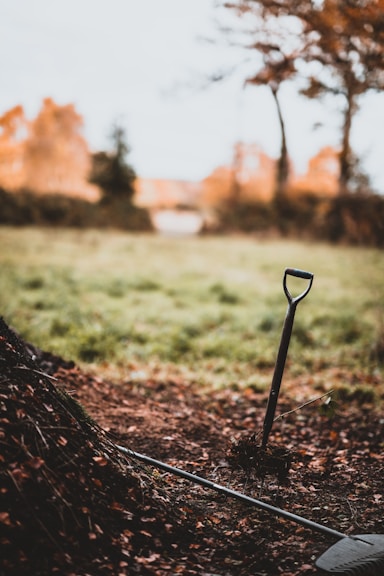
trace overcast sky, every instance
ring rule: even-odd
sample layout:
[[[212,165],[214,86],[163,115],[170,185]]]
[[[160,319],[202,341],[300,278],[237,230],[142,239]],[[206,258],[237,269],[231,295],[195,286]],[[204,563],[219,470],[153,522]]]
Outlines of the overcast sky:
[[[113,122],[120,121],[125,128],[131,150],[130,161],[140,176],[197,180],[206,177],[215,167],[231,162],[234,141],[257,142],[270,156],[276,156],[279,149],[279,132],[274,105],[267,88],[243,87],[244,73],[253,63],[243,64],[246,56],[240,49],[227,46],[216,24],[223,16],[215,7],[215,0],[0,0],[0,115],[17,104],[23,105],[28,118],[33,118],[40,108],[43,98],[51,97],[59,104],[73,103],[84,118],[84,133],[92,150],[110,148],[109,136]],[[337,145],[340,137],[337,101],[326,106],[296,98],[294,88],[287,85],[282,92],[283,109],[287,118],[288,146],[297,170],[303,170],[308,159],[324,145]],[[366,159],[366,166],[377,187],[384,193],[384,94],[369,96],[354,125],[353,146]],[[235,72],[225,81],[212,84],[206,81],[211,74],[235,68]]]

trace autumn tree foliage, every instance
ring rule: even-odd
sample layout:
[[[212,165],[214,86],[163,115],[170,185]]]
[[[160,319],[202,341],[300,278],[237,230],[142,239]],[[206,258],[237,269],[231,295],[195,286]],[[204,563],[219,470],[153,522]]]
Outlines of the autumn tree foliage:
[[[22,106],[18,105],[5,112],[0,118],[0,185],[7,189],[11,190],[19,188],[23,183],[24,177],[22,169],[25,139],[27,134],[28,127],[28,123]]]
[[[352,1],[326,0],[320,3],[307,0],[294,5],[294,11],[304,24],[304,30],[312,38],[303,55],[304,60],[311,65],[316,61],[319,66],[316,73],[309,76],[307,86],[303,93],[312,99],[325,94],[341,96],[344,101],[342,112],[343,116],[340,161],[340,170],[339,189],[342,194],[348,192],[354,172],[355,157],[351,148],[350,139],[353,119],[359,109],[359,97],[370,91],[384,91],[384,0],[356,0]]]
[[[17,106],[6,112],[0,118],[0,186],[11,191],[25,189],[38,194],[64,194],[70,196],[79,196],[94,200],[98,197],[98,190],[87,182],[90,165],[90,155],[87,143],[82,133],[83,119],[72,104],[59,105],[47,97],[43,102],[42,107],[35,119],[28,121],[21,106]]]
[[[241,15],[252,14],[257,16],[254,32],[257,41],[249,46],[262,54],[264,65],[248,81],[255,84],[269,86],[276,101],[282,132],[282,142],[277,191],[282,189],[281,183],[286,182],[287,168],[285,158],[287,152],[284,143],[284,124],[278,99],[278,90],[282,82],[298,74],[307,84],[300,92],[311,99],[326,95],[333,95],[343,99],[342,114],[343,119],[341,140],[339,190],[341,194],[348,192],[356,170],[356,159],[351,148],[350,139],[353,119],[359,109],[360,97],[370,91],[382,91],[384,87],[384,0],[302,0],[298,3],[291,0],[241,0],[237,2],[224,2],[225,6]],[[293,40],[292,32],[296,33],[297,41]]]
[[[90,168],[90,157],[87,143],[81,132],[83,125],[83,119],[76,111],[73,104],[61,106],[56,104],[51,98],[45,98],[42,108],[35,120],[31,123],[28,137],[25,144],[24,155],[24,164],[25,182],[29,188],[35,192],[66,193],[80,187],[84,187]]]
[[[267,9],[266,2],[251,2],[241,1],[239,2],[226,2],[225,6],[234,11],[238,16],[243,17],[243,44],[245,48],[259,54],[260,58],[256,62],[254,70],[247,74],[244,85],[263,86],[269,88],[275,104],[280,130],[280,151],[275,174],[275,194],[278,198],[286,193],[289,185],[290,169],[286,129],[286,124],[281,101],[281,88],[284,83],[293,79],[297,73],[295,65],[295,60],[302,44],[304,38],[299,34],[298,26],[293,26],[291,17],[280,21],[277,15]]]
[[[295,178],[292,184],[291,190],[291,194],[298,196],[303,193],[309,193],[323,197],[333,197],[337,195],[339,186],[338,184],[339,178],[339,167],[338,152],[333,148],[329,146],[323,148],[309,161],[307,171],[304,175],[300,175]]]
[[[232,165],[217,167],[202,183],[201,201],[204,206],[210,207],[225,204],[234,206],[246,202],[270,202],[274,194],[275,162],[256,145],[237,142],[234,147]]]

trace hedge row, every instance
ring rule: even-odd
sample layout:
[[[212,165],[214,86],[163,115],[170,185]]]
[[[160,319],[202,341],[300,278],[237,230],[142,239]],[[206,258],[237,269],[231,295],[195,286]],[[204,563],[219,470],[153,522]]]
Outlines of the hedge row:
[[[217,214],[217,225],[214,230],[208,228],[206,232],[231,233],[235,232],[281,236],[296,238],[328,241],[335,243],[380,247],[384,247],[384,196],[360,193],[342,196],[331,199],[305,194],[295,197],[285,197],[279,198],[270,203],[239,203],[222,205]],[[63,226],[84,228],[89,227],[105,228],[110,227],[133,231],[154,231],[148,212],[122,199],[107,202],[93,203],[60,195],[38,196],[30,192],[8,193],[0,188],[0,224],[15,225]]]
[[[81,228],[90,227],[104,228],[111,227],[134,231],[152,231],[152,225],[147,211],[134,206],[130,202],[119,199],[109,202],[91,203],[84,200],[72,198],[61,195],[35,195],[29,191],[14,193],[8,193],[0,188],[0,224],[21,226],[28,225],[77,227]]]
[[[277,199],[269,204],[261,203],[241,204],[222,207],[219,219],[219,232],[237,232],[272,234],[282,236],[305,239],[322,240],[334,243],[380,247],[384,247],[384,196],[360,193],[341,196],[330,199],[321,198],[308,194],[304,194],[297,197],[285,197]]]

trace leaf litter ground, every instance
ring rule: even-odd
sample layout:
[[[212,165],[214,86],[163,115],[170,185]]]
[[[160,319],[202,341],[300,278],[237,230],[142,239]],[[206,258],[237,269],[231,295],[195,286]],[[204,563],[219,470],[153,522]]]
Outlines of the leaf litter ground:
[[[116,443],[283,508],[346,533],[383,532],[383,413],[373,402],[355,401],[339,403],[334,414],[322,414],[315,403],[297,411],[295,402],[281,398],[279,412],[295,411],[275,423],[270,440],[271,449],[280,449],[292,459],[287,475],[264,469],[264,478],[255,464],[255,431],[261,431],[267,397],[251,388],[202,392],[194,385],[176,377],[110,382],[86,373],[77,366],[23,342],[1,320],[0,329],[0,576],[64,574],[68,576],[197,574],[204,576],[279,575],[297,576],[318,574],[313,561],[334,542],[325,536],[150,467],[123,455],[114,448]]]

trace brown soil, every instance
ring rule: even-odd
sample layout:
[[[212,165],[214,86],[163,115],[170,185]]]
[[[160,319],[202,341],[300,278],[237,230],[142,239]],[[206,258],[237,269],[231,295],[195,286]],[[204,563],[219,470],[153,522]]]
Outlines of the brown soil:
[[[267,397],[251,389],[202,392],[182,379],[108,382],[83,372],[78,367],[23,343],[1,320],[0,333],[0,576],[65,574],[69,576],[198,574],[202,576],[273,575],[303,576],[320,573],[314,566],[315,559],[334,542],[331,538],[149,466],[124,455],[114,447],[119,444],[267,502],[346,533],[383,533],[383,414],[377,406],[363,401],[337,404],[335,412],[321,412],[317,402],[276,421],[266,450],[260,450],[257,432],[261,430]],[[298,406],[280,399],[279,412],[290,411]]]

